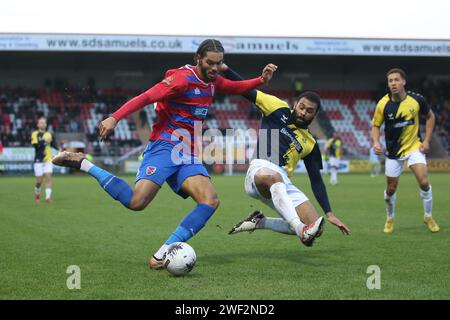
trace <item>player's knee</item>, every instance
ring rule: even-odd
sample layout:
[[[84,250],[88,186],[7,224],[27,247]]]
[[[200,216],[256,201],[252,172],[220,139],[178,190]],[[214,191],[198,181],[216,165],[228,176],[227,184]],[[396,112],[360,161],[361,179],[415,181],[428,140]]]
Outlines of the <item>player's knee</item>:
[[[421,189],[427,191],[429,188],[429,182],[427,178],[424,178],[419,180],[419,185]]]
[[[218,195],[212,195],[214,196],[210,196],[205,199],[204,204],[205,204],[216,209],[219,207],[220,202],[217,196]]]
[[[140,199],[132,199],[129,204],[128,208],[134,211],[141,211],[145,209],[147,207],[148,203]]]
[[[386,189],[386,193],[390,196],[394,194],[396,191],[396,189],[397,185],[395,184],[389,184]]]
[[[398,181],[396,180],[390,180],[390,182],[389,180],[387,184],[387,188],[386,190],[388,194],[393,193],[395,193],[398,183]]]
[[[282,180],[281,176],[277,173],[278,174],[268,175],[255,176],[255,183],[259,189],[260,188],[266,189],[268,190],[274,184],[278,182],[282,182]]]

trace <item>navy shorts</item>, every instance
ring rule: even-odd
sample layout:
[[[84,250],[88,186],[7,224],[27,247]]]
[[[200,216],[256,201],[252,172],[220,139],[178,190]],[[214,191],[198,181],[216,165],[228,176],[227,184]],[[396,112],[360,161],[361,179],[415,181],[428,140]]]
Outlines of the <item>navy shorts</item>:
[[[189,196],[180,189],[182,184],[189,176],[202,175],[208,177],[210,177],[204,165],[195,158],[183,158],[179,153],[172,143],[161,140],[149,142],[143,154],[143,160],[138,170],[135,183],[142,179],[144,179],[152,181],[160,186],[162,186],[166,181],[173,191],[185,199]]]

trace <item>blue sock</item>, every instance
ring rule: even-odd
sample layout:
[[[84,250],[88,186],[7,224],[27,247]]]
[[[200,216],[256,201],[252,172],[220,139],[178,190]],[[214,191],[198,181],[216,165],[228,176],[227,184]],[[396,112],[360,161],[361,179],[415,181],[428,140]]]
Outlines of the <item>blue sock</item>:
[[[175,242],[185,242],[191,238],[199,231],[203,228],[206,223],[210,218],[216,209],[208,205],[203,204],[199,204],[185,217],[177,228],[167,240],[165,244],[169,245]]]
[[[124,206],[128,208],[133,194],[132,188],[124,181],[116,177],[107,171],[100,168],[94,165],[93,167],[89,169],[88,174],[96,178],[100,185],[112,198],[121,202]]]

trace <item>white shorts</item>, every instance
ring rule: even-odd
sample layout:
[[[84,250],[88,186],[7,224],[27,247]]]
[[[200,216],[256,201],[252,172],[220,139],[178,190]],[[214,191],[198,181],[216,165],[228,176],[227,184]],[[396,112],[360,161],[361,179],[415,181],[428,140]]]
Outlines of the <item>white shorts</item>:
[[[36,177],[44,176],[43,175],[43,174],[47,174],[50,173],[50,175],[53,171],[53,164],[50,162],[37,162],[35,163],[34,164],[34,172]]]
[[[264,198],[259,192],[256,187],[254,181],[255,174],[262,168],[267,168],[279,173],[281,176],[286,186],[287,192],[295,207],[309,200],[304,193],[299,190],[296,186],[294,186],[284,170],[280,167],[266,160],[259,159],[252,160],[248,169],[245,180],[245,191],[248,195],[252,197],[260,200],[264,203],[270,207],[275,210],[271,199]]]
[[[404,162],[407,161],[408,168],[409,167],[415,164],[427,164],[425,154],[418,150],[415,150],[404,157],[400,159],[392,159],[386,158],[385,167],[385,175],[388,177],[399,177],[403,171],[404,167]]]
[[[331,168],[334,167],[339,168],[339,161],[340,163],[339,159],[338,159],[335,157],[330,157],[329,160],[329,165]]]

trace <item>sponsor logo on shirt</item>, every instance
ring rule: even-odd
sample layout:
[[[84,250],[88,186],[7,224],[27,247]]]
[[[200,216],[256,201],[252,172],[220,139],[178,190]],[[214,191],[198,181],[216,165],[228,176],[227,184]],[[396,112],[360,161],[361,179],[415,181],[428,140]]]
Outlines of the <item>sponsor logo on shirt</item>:
[[[174,77],[172,76],[170,76],[161,81],[164,83],[169,86],[171,85],[174,79]]]
[[[193,115],[196,116],[205,117],[207,115],[208,109],[209,108],[197,108],[193,111]]]
[[[283,128],[279,131],[283,134],[288,137],[298,153],[301,153],[303,149],[301,145],[297,140],[286,128]]]
[[[407,120],[409,121],[404,121],[396,123],[392,126],[395,128],[400,128],[405,127],[409,125],[413,125],[414,123],[414,121],[412,120]]]

